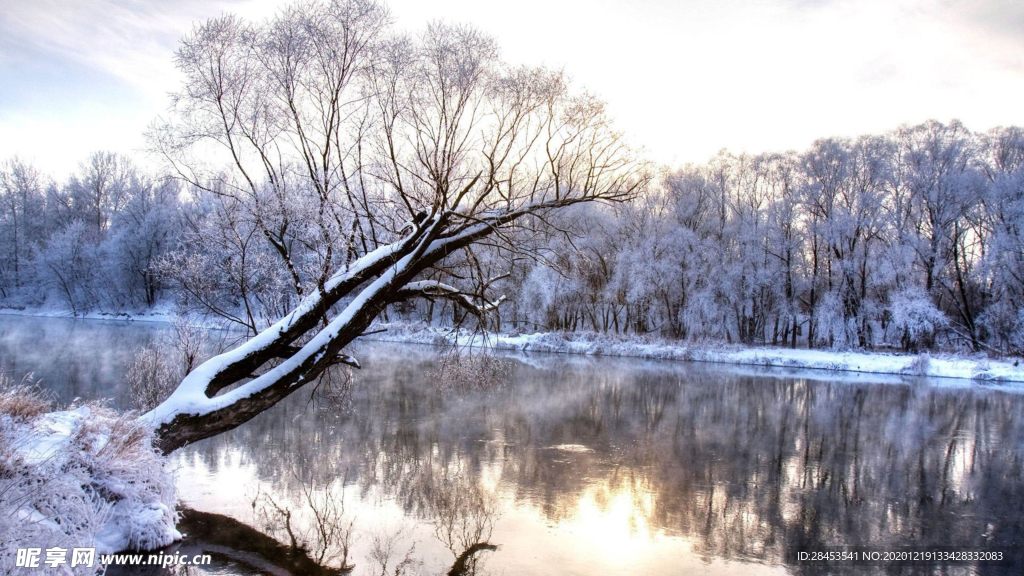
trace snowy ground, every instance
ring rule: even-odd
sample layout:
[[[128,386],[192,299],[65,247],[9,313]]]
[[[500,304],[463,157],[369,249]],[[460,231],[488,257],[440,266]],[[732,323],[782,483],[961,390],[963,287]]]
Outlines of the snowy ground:
[[[157,322],[170,322],[176,316],[172,305],[158,305],[150,309],[135,311],[121,311],[117,312],[95,311],[80,313],[76,315],[64,308],[54,307],[42,307],[0,308],[0,315],[34,316],[39,317],[73,318],[97,320],[111,320]]]
[[[466,345],[518,351],[632,357],[775,367],[967,379],[997,382],[1024,382],[1024,368],[1017,359],[994,360],[982,356],[913,354],[895,354],[875,352],[853,352],[765,347],[746,347],[710,344],[695,344],[637,337],[619,338],[606,335],[582,333],[578,334],[540,333],[520,335],[493,334],[485,337],[424,325],[381,324],[370,328],[387,330],[367,338],[385,341],[426,343],[455,342]]]
[[[0,574],[15,573],[15,550],[22,548],[95,548],[96,554],[107,554],[127,549],[152,550],[182,538],[175,528],[177,496],[172,472],[164,457],[151,447],[151,430],[137,422],[132,414],[119,415],[97,403],[46,413],[48,407],[42,395],[26,387],[13,387],[0,380],[0,472],[0,552]],[[63,573],[93,574],[101,568],[81,566]]]
[[[493,334],[486,338],[463,332],[458,335],[459,344],[513,351],[629,357],[775,367],[966,379],[994,382],[1024,382],[1024,365],[1016,358],[994,360],[983,355],[943,354],[905,354],[796,349],[773,347],[747,347],[710,343],[691,343],[636,336],[625,337],[588,333],[567,334],[555,333],[537,333],[521,335]],[[418,323],[379,323],[370,329],[387,331],[365,337],[369,340],[429,344],[455,342],[456,334],[450,329]],[[78,318],[156,322],[170,322],[174,316],[173,307],[165,306],[146,311],[112,313],[94,311]],[[55,317],[72,317],[67,311],[56,309],[0,309],[0,314]],[[203,322],[207,328],[216,328],[211,323]]]

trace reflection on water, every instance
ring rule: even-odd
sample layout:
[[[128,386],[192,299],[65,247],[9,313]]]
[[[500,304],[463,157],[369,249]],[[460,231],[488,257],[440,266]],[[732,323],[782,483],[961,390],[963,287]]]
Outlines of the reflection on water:
[[[193,507],[258,524],[253,498],[263,492],[294,514],[296,525],[315,526],[315,515],[305,494],[334,490],[355,533],[347,557],[358,575],[378,573],[385,543],[391,565],[409,558],[410,573],[445,573],[475,540],[500,546],[478,556],[477,574],[719,574],[816,573],[793,559],[793,551],[830,545],[1018,547],[1024,540],[1024,396],[999,390],[925,382],[873,384],[865,379],[842,381],[814,380],[826,375],[783,376],[703,365],[534,355],[516,362],[511,385],[488,391],[442,394],[430,379],[435,367],[431,348],[367,343],[355,349],[365,368],[357,373],[349,408],[343,411],[312,403],[301,393],[235,431],[184,449],[177,456],[183,498]],[[893,573],[985,574],[1022,573],[1020,566],[916,567]],[[12,353],[7,318],[0,319],[0,355],[7,367]],[[115,372],[95,366],[89,377]],[[38,360],[17,360],[22,368]]]

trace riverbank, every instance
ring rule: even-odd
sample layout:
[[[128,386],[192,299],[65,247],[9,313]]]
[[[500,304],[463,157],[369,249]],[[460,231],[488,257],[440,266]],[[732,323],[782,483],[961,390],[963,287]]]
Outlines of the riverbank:
[[[386,330],[365,338],[383,341],[432,344],[447,343],[499,350],[639,358],[774,367],[965,379],[995,382],[1024,382],[1024,368],[1017,359],[992,359],[982,355],[916,354],[797,349],[774,347],[753,347],[708,343],[691,343],[639,336],[627,337],[590,333],[537,333],[517,335],[491,334],[486,336],[419,324],[375,324],[370,330]]]
[[[732,345],[718,343],[675,341],[648,336],[621,336],[593,333],[565,333],[545,332],[526,334],[481,334],[419,323],[375,323],[365,340],[423,344],[452,344],[497,350],[637,358],[784,368],[963,379],[990,382],[1024,383],[1024,366],[1017,358],[991,359],[983,354],[922,353],[912,354]],[[169,322],[175,317],[170,306],[147,311],[110,313],[96,312],[76,316],[77,318],[112,321]],[[0,309],[0,315],[55,317],[73,317],[67,311],[52,309]],[[207,328],[219,328],[204,321]]]
[[[102,401],[76,404],[54,412],[48,395],[30,383],[14,384],[0,374],[0,484],[0,539],[7,553],[0,553],[0,573],[10,574],[16,571],[16,550],[91,549],[99,556],[125,550],[151,550],[181,539],[181,533],[175,528],[177,496],[173,471],[164,456],[152,448],[152,431],[136,420],[134,413],[120,414],[106,407]],[[87,564],[64,573],[95,574],[95,556]]]
[[[16,308],[0,307],[0,315],[78,319],[95,320],[126,321],[169,323],[173,320],[176,314],[172,305],[158,305],[145,310],[109,312],[110,311],[94,311],[74,313],[65,309],[48,307],[22,307]]]

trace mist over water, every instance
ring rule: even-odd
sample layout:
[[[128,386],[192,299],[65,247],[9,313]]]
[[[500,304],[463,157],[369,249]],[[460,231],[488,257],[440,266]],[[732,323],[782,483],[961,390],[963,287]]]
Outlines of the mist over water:
[[[97,398],[109,398],[115,408],[129,409],[128,400],[123,395],[123,380],[129,363],[138,350],[153,343],[168,328],[164,324],[58,318],[30,317],[0,315],[0,370],[14,380],[20,380],[27,375],[47,389],[55,393],[58,403],[67,404],[78,398],[89,400]]]
[[[506,381],[488,389],[453,392],[439,385],[435,349],[423,346],[365,343],[350,351],[363,362],[344,401],[331,403],[304,390],[236,430],[176,452],[182,500],[195,509],[229,515],[260,530],[278,530],[252,503],[262,495],[295,512],[296,526],[314,521],[302,504],[307,493],[338,495],[355,536],[347,557],[358,575],[374,573],[374,545],[391,536],[398,559],[411,547],[417,573],[447,573],[464,543],[440,539],[446,516],[476,519],[494,528],[485,539],[499,549],[482,553],[476,574],[714,574],[823,573],[793,560],[792,551],[829,545],[1019,547],[1024,540],[1024,394],[940,381],[916,381],[822,373],[787,374],[709,365],[544,355],[514,357]],[[163,326],[1,316],[0,321],[0,368],[13,375],[30,370],[63,400],[110,396],[119,405],[124,366],[132,350],[157,338]],[[829,573],[1019,574],[1020,565],[831,569]],[[224,561],[220,573],[249,573]]]

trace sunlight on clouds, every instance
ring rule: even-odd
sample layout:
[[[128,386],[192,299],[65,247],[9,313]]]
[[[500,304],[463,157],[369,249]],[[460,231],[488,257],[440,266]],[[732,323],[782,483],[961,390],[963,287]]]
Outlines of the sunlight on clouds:
[[[579,3],[525,0],[514,11],[498,13],[479,3],[451,2],[441,17],[473,21],[497,35],[509,59],[565,67],[577,80],[608,101],[614,117],[634,142],[644,145],[655,160],[674,163],[702,161],[723,147],[754,152],[803,148],[819,137],[887,131],[904,122],[959,117],[976,129],[1023,121],[1024,115],[1008,96],[1024,89],[1024,74],[993,65],[1002,58],[1008,38],[988,39],[984,21],[973,19],[937,0],[797,1],[755,2],[740,0],[681,2],[656,1]],[[402,23],[411,26],[438,11],[406,0],[391,4]]]

